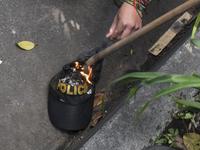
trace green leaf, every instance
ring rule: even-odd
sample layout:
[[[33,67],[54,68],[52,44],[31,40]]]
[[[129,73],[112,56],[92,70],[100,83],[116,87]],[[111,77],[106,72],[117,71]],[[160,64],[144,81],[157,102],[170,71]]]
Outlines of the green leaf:
[[[196,46],[199,48],[200,48],[200,40],[196,39],[191,39],[191,42]]]
[[[163,138],[161,139],[156,141],[157,144],[163,144],[165,141],[165,139]]]
[[[34,48],[36,44],[32,43],[34,42],[26,41],[22,41],[18,43],[15,43],[21,48],[25,50],[30,50]]]
[[[178,83],[168,87],[158,92],[153,96],[152,100],[160,97],[173,92],[187,87],[200,87],[200,82],[192,83],[190,82],[186,83],[188,82],[184,83]]]
[[[197,73],[192,73],[193,74],[191,76],[195,77],[200,78],[200,75],[196,74]]]
[[[173,102],[176,102],[186,105],[199,109],[200,109],[200,103],[199,102],[195,102],[186,100],[176,100]]]
[[[190,119],[194,117],[192,114],[188,113],[186,115],[185,113],[184,119]]]
[[[168,140],[168,142],[170,145],[173,141],[172,140]]]
[[[123,76],[115,80],[116,81],[118,82],[119,81],[130,77],[138,79],[145,79],[150,78],[148,79],[153,78],[164,75],[165,74],[154,72],[132,72],[134,73],[130,73]]]
[[[174,134],[176,138],[178,135],[179,137],[179,133],[178,129],[176,129]]]
[[[193,39],[197,29],[198,25],[200,21],[200,12],[197,17],[194,25],[193,28],[191,39]]]
[[[168,128],[169,133],[174,134],[174,128],[170,128],[169,130]]]
[[[137,86],[135,87],[130,90],[128,98],[125,100],[124,105],[134,94],[134,100],[136,96],[136,92],[139,86]]]
[[[173,141],[175,140],[175,137],[170,137],[170,140]]]
[[[128,78],[127,78],[123,80],[118,84],[117,88],[121,86],[134,81],[138,80],[140,79],[137,79],[130,77]]]
[[[172,147],[176,148],[177,146],[175,142],[174,142],[169,146]]]
[[[196,101],[200,101],[200,95],[198,94],[195,98]]]
[[[151,101],[148,101],[142,108],[135,118],[134,121],[140,116],[143,111],[144,111]]]
[[[193,120],[192,118],[190,123],[193,125],[195,122],[194,118]]]
[[[158,132],[156,132],[157,137],[160,137],[160,133]]]
[[[200,112],[200,109],[198,109],[194,107],[190,106],[186,106],[186,107],[180,109],[180,111],[187,111]]]
[[[200,12],[197,17],[194,25],[193,28],[191,39],[190,45],[191,47],[192,41],[193,39],[197,29],[198,25],[200,21]]]
[[[183,107],[183,105],[178,103],[176,103],[176,108],[178,109],[182,109]]]
[[[142,84],[147,85],[159,83],[184,83],[189,81],[192,82],[200,82],[200,78],[195,77],[193,76],[189,76],[178,74],[166,74],[168,75],[164,75],[149,79],[150,80],[144,80],[147,81]]]
[[[170,140],[169,136],[167,135],[162,135],[168,140]]]
[[[174,136],[172,134],[174,134],[174,133],[170,134],[166,134],[170,137]]]

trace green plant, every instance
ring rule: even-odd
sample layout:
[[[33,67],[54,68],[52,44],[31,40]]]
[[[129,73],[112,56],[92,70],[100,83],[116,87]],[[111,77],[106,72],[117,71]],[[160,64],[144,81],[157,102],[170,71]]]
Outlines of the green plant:
[[[109,85],[107,89],[114,83],[121,81],[119,84],[120,86],[129,82],[141,80],[139,84],[135,87],[131,89],[128,97],[125,102],[126,103],[134,94],[134,97],[136,97],[136,93],[139,86],[144,85],[148,85],[160,83],[174,83],[174,84],[166,88],[161,90],[154,95],[153,98],[144,105],[138,114],[135,119],[136,120],[139,116],[146,108],[152,100],[156,99],[164,95],[170,94],[175,91],[188,87],[192,87],[195,88],[200,89],[200,76],[194,73],[190,76],[183,75],[177,74],[165,74],[154,72],[135,72],[123,76],[115,80]],[[184,100],[183,100],[178,99],[173,101],[181,104],[188,105],[180,110],[196,110],[200,111],[200,103]],[[102,111],[105,111],[103,110],[104,106],[104,103],[102,103]]]
[[[159,139],[160,137],[160,135],[157,131],[156,134],[159,140],[156,141],[157,145],[158,144],[168,143],[170,146],[171,147],[177,147],[176,143],[173,141],[175,141],[175,137],[177,137],[178,136],[179,138],[179,133],[178,129],[174,130],[174,128],[172,128],[168,129],[169,134],[168,132],[168,134],[164,134],[163,137],[164,138]]]
[[[193,125],[195,123],[194,116],[195,118],[195,113],[187,110],[183,111],[179,111],[176,113],[175,113],[173,117],[176,119],[189,120],[190,120],[190,124]],[[179,104],[181,103],[176,103],[176,108],[180,110],[186,107],[187,107],[187,105]],[[187,131],[187,128],[186,129]]]

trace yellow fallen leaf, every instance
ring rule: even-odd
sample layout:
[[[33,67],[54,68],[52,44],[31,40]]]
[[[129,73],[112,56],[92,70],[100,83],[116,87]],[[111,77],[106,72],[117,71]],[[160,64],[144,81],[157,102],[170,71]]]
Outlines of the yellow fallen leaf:
[[[200,135],[195,133],[187,133],[183,136],[183,140],[185,145],[188,150],[200,150]]]
[[[21,48],[25,50],[30,50],[34,48],[36,44],[32,43],[34,42],[26,41],[22,41],[18,43],[15,43]]]
[[[101,104],[102,103],[102,99],[104,94],[104,92],[98,92],[100,93],[96,93],[94,99],[94,101],[93,108]],[[105,99],[104,100],[106,99],[106,93],[105,95]]]
[[[130,52],[131,56],[133,54],[133,50],[131,48]]]

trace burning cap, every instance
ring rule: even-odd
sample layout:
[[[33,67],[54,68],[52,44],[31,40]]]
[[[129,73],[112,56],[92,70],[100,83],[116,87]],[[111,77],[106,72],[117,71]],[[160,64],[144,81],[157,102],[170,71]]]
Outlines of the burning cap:
[[[93,105],[95,90],[95,84],[99,81],[100,75],[103,60],[91,66],[88,66],[89,73],[84,73],[83,69],[84,67],[84,62],[99,51],[99,48],[94,49],[94,50],[87,52],[81,54],[76,61],[73,62],[64,66],[62,71],[60,72],[52,78],[49,85],[48,106],[48,112],[51,123],[56,127],[61,129],[70,130],[79,130],[83,129],[87,127],[91,119],[93,109]]]

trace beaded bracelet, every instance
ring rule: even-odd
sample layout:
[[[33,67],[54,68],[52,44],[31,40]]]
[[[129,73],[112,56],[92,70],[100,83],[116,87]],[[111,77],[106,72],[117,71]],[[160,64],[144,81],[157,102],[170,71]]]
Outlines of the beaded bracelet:
[[[149,5],[152,0],[125,0],[125,2],[133,6],[139,10],[141,11],[146,10],[148,5]]]

